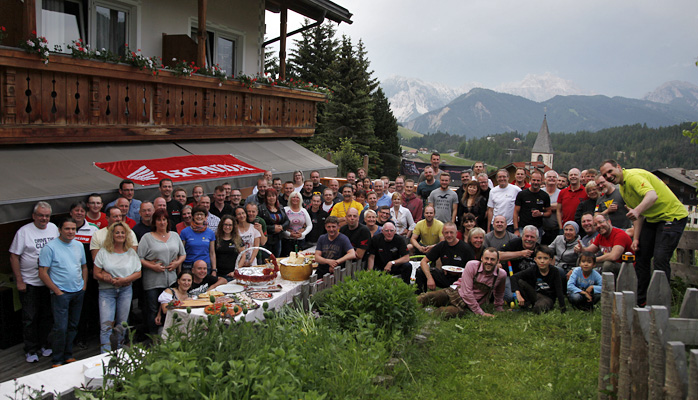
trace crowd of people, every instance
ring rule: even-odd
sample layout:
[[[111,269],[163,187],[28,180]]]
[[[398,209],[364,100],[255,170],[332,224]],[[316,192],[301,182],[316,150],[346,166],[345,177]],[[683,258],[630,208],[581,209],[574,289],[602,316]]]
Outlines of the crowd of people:
[[[600,297],[602,272],[618,273],[623,254],[637,254],[638,304],[643,304],[649,279],[649,260],[654,259],[654,267],[670,272],[668,262],[685,226],[687,213],[668,187],[645,170],[623,169],[612,159],[602,162],[601,171],[572,169],[563,175],[556,172],[519,169],[510,183],[507,170],[496,171],[496,187],[489,178],[481,161],[461,173],[461,186],[453,190],[450,175],[440,170],[440,155],[435,152],[417,181],[405,177],[369,179],[364,169],[348,173],[342,187],[336,178],[323,185],[318,171],[312,171],[308,180],[301,171],[295,171],[291,181],[284,182],[267,171],[244,201],[241,191],[224,182],[208,196],[200,185],[193,188],[190,196],[167,178],[159,182],[160,197],[136,200],[134,183],[126,179],[119,184],[119,197],[103,208],[103,198],[96,193],[70,207],[69,216],[51,224],[51,206],[45,202],[35,204],[31,222],[18,230],[10,248],[12,266],[23,307],[24,351],[28,362],[37,362],[39,356],[52,356],[54,366],[72,362],[75,336],[98,325],[101,348],[105,353],[120,346],[124,339],[122,325],[132,317],[132,299],[137,298],[147,334],[156,334],[170,302],[205,292],[232,280],[236,268],[264,262],[260,247],[279,257],[314,247],[318,278],[331,273],[348,261],[361,261],[365,268],[398,276],[406,283],[411,284],[411,256],[424,255],[415,274],[415,290],[421,303],[448,317],[471,312],[489,317],[481,305],[493,302],[495,312],[514,300],[523,308],[541,312],[553,309],[556,302],[563,313],[567,301],[575,308],[591,310]]]

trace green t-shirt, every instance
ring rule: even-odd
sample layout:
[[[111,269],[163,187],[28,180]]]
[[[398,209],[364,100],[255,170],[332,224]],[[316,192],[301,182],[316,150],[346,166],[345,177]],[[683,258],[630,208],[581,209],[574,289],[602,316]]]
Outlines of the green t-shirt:
[[[626,204],[629,208],[633,208],[637,207],[649,191],[655,191],[657,195],[657,199],[655,203],[642,214],[648,222],[653,223],[664,221],[671,221],[687,217],[688,213],[685,207],[663,181],[651,172],[641,169],[623,169],[623,183],[620,187],[621,194]]]

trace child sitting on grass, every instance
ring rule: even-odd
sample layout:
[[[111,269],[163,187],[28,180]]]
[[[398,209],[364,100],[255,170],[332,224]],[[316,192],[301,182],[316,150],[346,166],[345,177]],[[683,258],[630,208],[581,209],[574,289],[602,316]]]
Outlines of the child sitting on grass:
[[[570,304],[574,307],[583,310],[592,310],[594,305],[600,300],[602,288],[602,276],[595,270],[596,262],[596,258],[593,253],[585,251],[581,253],[579,260],[579,267],[575,267],[567,283],[567,293]]]
[[[537,313],[546,312],[553,309],[556,298],[562,314],[566,311],[563,288],[560,274],[558,268],[551,268],[551,265],[554,261],[554,255],[552,249],[545,245],[536,247],[534,260],[538,268],[529,268],[514,274],[511,278],[512,291],[515,291],[519,304],[523,309],[532,310]]]

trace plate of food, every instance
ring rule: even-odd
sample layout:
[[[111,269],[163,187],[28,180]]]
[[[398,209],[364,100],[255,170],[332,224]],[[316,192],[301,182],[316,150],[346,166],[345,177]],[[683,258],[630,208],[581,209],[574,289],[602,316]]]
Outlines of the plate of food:
[[[256,292],[252,292],[248,293],[249,296],[254,299],[264,301],[272,299],[273,295],[271,293],[267,292],[258,291]]]
[[[226,318],[230,318],[236,316],[242,312],[242,308],[238,305],[233,304],[229,303],[218,303],[214,304],[211,304],[205,307],[204,312],[207,315],[217,315]]]
[[[216,287],[216,290],[221,292],[225,294],[232,294],[241,292],[245,290],[246,289],[242,286],[237,284],[230,283]]]
[[[462,273],[464,269],[463,267],[454,266],[448,265],[444,266],[442,266],[442,269],[448,272],[453,273]]]

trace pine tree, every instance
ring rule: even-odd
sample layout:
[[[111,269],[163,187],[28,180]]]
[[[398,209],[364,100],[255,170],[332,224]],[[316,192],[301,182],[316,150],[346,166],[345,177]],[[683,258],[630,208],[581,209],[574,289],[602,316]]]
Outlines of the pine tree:
[[[391,177],[397,176],[399,172],[401,148],[399,144],[397,121],[390,109],[390,104],[383,91],[379,86],[372,96],[373,106],[374,134],[377,140],[377,147],[380,154],[380,158],[383,162],[382,174]]]
[[[302,32],[302,38],[294,41],[295,48],[291,52],[288,64],[288,76],[292,77],[321,86],[328,87],[331,81],[329,73],[332,63],[336,60],[339,42],[335,37],[336,30],[332,23],[328,21],[327,23]],[[310,25],[310,20],[304,19],[304,26]]]
[[[340,138],[351,138],[360,155],[368,154],[370,160],[378,160],[372,112],[373,104],[371,97],[370,74],[366,69],[367,64],[354,49],[350,38],[344,36],[337,59],[330,70],[333,80],[330,86],[333,92],[332,97],[326,107],[326,111],[323,119],[318,121],[318,128],[315,135],[310,143],[316,145],[323,145],[335,150],[340,146]]]
[[[264,63],[264,72],[270,74],[274,77],[278,77],[279,73],[279,58],[275,54],[274,50],[270,47],[264,49],[264,54],[265,58]]]

